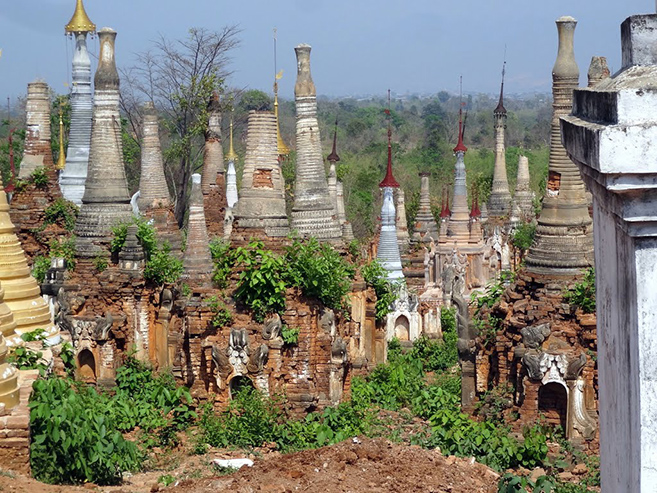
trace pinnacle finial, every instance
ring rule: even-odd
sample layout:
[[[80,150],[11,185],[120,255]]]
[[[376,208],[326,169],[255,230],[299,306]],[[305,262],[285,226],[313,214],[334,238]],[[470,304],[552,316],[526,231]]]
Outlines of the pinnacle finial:
[[[60,106],[59,113],[59,153],[58,160],[56,165],[56,169],[61,170],[65,169],[66,162],[66,158],[64,144],[64,135],[63,112]]]
[[[233,118],[231,114],[231,116],[229,128],[229,150],[227,154],[226,155],[226,160],[229,161],[235,161],[238,157],[234,149],[233,142]]]
[[[388,107],[385,111],[388,118],[388,157],[387,170],[386,175],[384,179],[379,185],[380,188],[392,187],[393,188],[399,188],[400,186],[398,182],[394,178],[392,170],[392,156],[391,135],[392,135],[390,119],[391,112],[390,111],[390,90],[388,90]]]
[[[340,157],[337,153],[337,136],[338,120],[336,116],[335,124],[333,140],[333,144],[332,151],[327,158],[328,161],[332,163],[336,163],[340,161]]]
[[[76,33],[94,33],[96,30],[96,26],[89,18],[85,10],[82,0],[77,0],[76,9],[70,21],[65,27],[65,32],[69,34]]]
[[[507,111],[503,104],[503,97],[504,83],[506,64],[506,51],[505,53],[505,58],[503,63],[502,76],[500,92],[499,101],[497,106],[494,111],[495,114],[506,115]]]

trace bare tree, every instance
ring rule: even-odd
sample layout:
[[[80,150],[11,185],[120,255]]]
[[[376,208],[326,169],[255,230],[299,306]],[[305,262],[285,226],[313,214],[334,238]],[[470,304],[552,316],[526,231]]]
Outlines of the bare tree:
[[[219,31],[211,31],[204,29],[191,29],[186,39],[172,41],[161,35],[150,50],[137,55],[137,64],[122,71],[122,109],[129,125],[131,137],[139,141],[141,137],[141,114],[143,101],[153,101],[157,109],[164,116],[163,123],[169,134],[163,139],[165,164],[169,181],[172,186],[176,203],[176,215],[181,225],[184,218],[190,189],[189,184],[191,176],[202,164],[203,136],[208,124],[207,105],[214,91],[223,93],[225,80],[231,73],[228,68],[232,51],[239,43],[237,36],[240,31],[236,26],[228,26]]]

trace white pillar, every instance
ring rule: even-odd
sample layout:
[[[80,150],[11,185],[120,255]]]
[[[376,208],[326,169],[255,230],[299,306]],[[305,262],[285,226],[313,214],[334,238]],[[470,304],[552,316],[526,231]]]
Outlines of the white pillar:
[[[603,493],[626,491],[646,493],[657,491],[657,275],[657,145],[657,92],[657,53],[653,48],[657,43],[657,15],[630,16],[621,26],[623,63],[621,73],[593,88],[575,90],[573,115],[562,118],[562,140],[569,154],[580,170],[593,195],[597,299],[601,474]]]

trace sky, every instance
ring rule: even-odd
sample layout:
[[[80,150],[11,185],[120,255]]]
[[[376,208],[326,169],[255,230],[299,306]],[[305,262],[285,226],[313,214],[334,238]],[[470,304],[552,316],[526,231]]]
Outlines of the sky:
[[[463,76],[463,92],[498,92],[505,49],[507,64],[505,89],[509,94],[550,91],[551,73],[557,50],[556,18],[568,14],[579,20],[575,35],[575,51],[580,70],[580,83],[584,85],[591,56],[606,56],[613,73],[620,68],[620,24],[628,15],[655,12],[654,0],[336,0],[84,0],[87,13],[98,28],[111,27],[117,31],[117,64],[126,67],[135,63],[135,53],[146,51],[160,34],[172,39],[183,39],[191,26],[216,29],[235,24],[241,29],[239,46],[232,54],[230,86],[271,91],[273,80],[273,27],[278,31],[278,68],[284,71],[280,86],[281,97],[292,98],[296,72],[294,46],[303,42],[312,45],[311,70],[319,96],[385,95],[387,88],[398,94],[415,93],[459,92],[459,75]],[[67,92],[73,43],[64,36],[64,27],[74,12],[75,0],[0,0],[0,102],[24,94],[28,83],[38,78],[46,80],[57,93]],[[95,39],[89,49],[97,54],[98,45]]]

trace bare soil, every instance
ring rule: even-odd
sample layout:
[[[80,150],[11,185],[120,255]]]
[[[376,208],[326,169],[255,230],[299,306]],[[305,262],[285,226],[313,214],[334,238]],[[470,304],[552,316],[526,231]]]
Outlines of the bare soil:
[[[94,491],[118,493],[150,493],[158,491],[169,493],[197,492],[202,493],[229,491],[238,493],[263,492],[279,493],[312,491],[322,493],[354,492],[385,493],[403,492],[464,493],[496,493],[499,476],[495,471],[470,459],[443,456],[439,450],[427,450],[419,447],[394,443],[384,439],[357,438],[323,448],[284,455],[275,451],[265,452],[261,459],[256,457],[254,467],[245,467],[235,472],[226,474],[210,465],[213,458],[245,457],[237,452],[219,451],[202,456],[189,456],[183,451],[167,458],[169,465],[166,471],[154,471],[128,476],[121,486],[100,488],[94,485],[76,486],[50,486],[24,476],[5,473],[0,474],[0,492],[59,493]],[[165,482],[171,483],[167,488]]]

